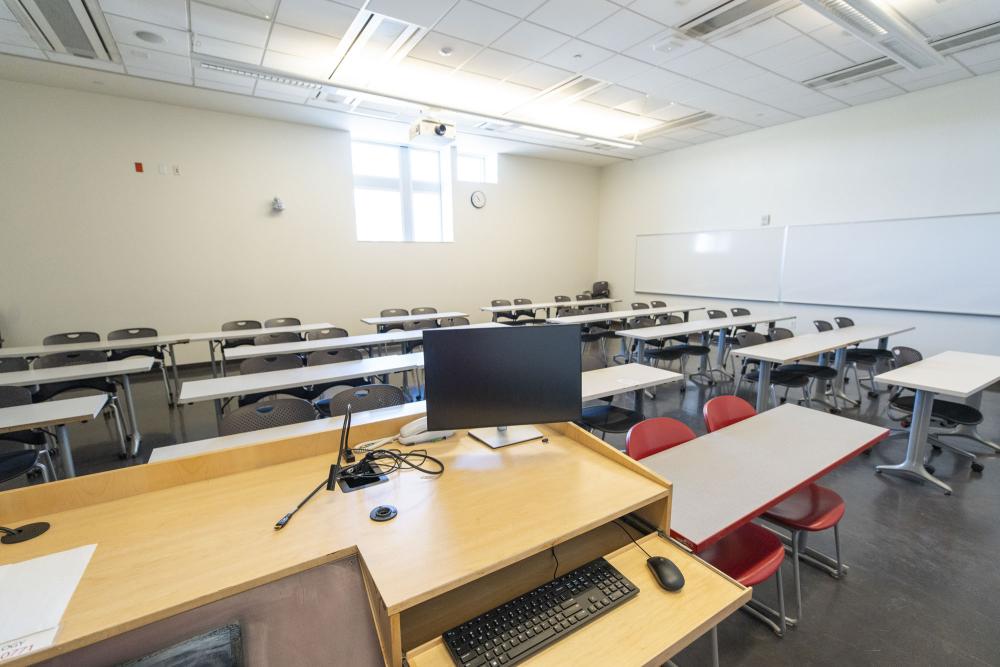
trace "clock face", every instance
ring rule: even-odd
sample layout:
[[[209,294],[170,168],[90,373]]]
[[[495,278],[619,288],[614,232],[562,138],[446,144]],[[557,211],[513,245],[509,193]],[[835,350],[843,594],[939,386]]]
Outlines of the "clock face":
[[[481,191],[474,191],[471,196],[471,202],[474,207],[478,209],[483,208],[486,204],[486,199],[485,194]]]

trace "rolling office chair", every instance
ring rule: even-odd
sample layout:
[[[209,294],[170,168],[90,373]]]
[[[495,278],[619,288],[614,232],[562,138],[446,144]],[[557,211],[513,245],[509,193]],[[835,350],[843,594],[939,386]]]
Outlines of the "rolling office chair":
[[[786,391],[781,403],[785,402],[791,388],[801,388],[803,392],[803,401],[808,399],[807,387],[810,379],[802,373],[794,370],[785,370],[780,366],[771,370],[770,379],[770,390],[772,402],[775,406],[779,405],[775,387],[785,387]],[[741,363],[734,392],[738,396],[741,385],[744,380],[754,383],[759,382],[759,361],[744,357]],[[766,343],[768,339],[762,334],[755,332],[739,331],[736,335],[736,343],[735,347],[739,348],[752,346]]]
[[[749,522],[697,554],[701,558],[745,586],[754,586],[774,576],[778,590],[779,610],[774,610],[758,601],[751,600],[743,609],[769,626],[779,637],[784,635],[787,621],[785,616],[783,583],[780,567],[784,559],[785,548],[776,534]],[[626,437],[626,451],[636,461],[695,439],[695,433],[683,423],[669,418],[656,418],[644,421],[631,428]],[[717,654],[717,647],[713,645],[713,655]],[[713,634],[713,644],[717,640]]]
[[[810,383],[821,382],[823,387],[826,388],[826,383],[836,378],[836,370],[824,364],[818,364],[802,362],[796,362],[779,366],[776,370],[794,373],[799,373],[809,378]],[[832,397],[833,403],[829,403],[824,399],[814,398],[815,392],[811,386],[805,390],[806,397],[803,401],[811,407],[812,403],[817,402],[824,404],[835,414],[841,412],[835,393]],[[768,332],[768,339],[772,341],[781,340],[794,337],[794,333],[788,328],[775,327]]]
[[[136,356],[145,356],[152,357],[160,370],[169,404],[174,405],[174,396],[167,377],[164,354],[161,348],[153,346],[151,347],[122,349],[118,350],[112,349],[109,354],[109,360],[114,361]],[[107,335],[107,341],[124,340],[131,340],[156,337],[159,333],[156,329],[149,327],[135,327],[111,331]]]
[[[313,366],[362,360],[364,356],[360,350],[355,348],[342,348],[334,350],[326,350],[311,352],[306,358],[306,366]],[[362,385],[367,383],[366,377],[315,385],[311,388],[310,396],[313,403],[321,413],[323,408],[331,397],[340,390]]]
[[[386,384],[368,384],[343,390],[332,396],[326,408],[329,416],[337,416],[346,414],[347,406],[350,405],[352,414],[375,409],[402,405],[406,402],[403,390],[397,386]]]
[[[299,398],[291,397],[287,398],[277,398],[241,407],[223,416],[219,428],[219,435],[223,436],[310,421],[316,419],[317,413],[310,402]]]
[[[834,490],[812,483],[772,507],[762,515],[763,519],[789,531],[789,544],[792,554],[797,606],[797,615],[793,622],[799,623],[802,617],[802,607],[800,562],[804,561],[825,571],[837,580],[847,572],[847,567],[842,564],[839,534],[839,523],[845,512],[845,501]],[[703,413],[707,430],[713,432],[758,414],[752,406],[737,396],[720,396],[706,402]],[[806,533],[820,532],[833,528],[836,554],[835,560],[826,555],[805,546]]]
[[[704,337],[698,335],[674,337],[668,339],[671,344],[667,344],[660,347],[650,347],[648,340],[646,345],[645,358],[652,360],[652,365],[656,366],[658,361],[666,361],[669,365],[670,361],[679,360],[679,372],[685,375],[686,379],[697,383],[694,378],[703,378],[710,385],[714,385],[717,381],[711,376],[714,371],[710,357],[710,346],[703,344]],[[705,369],[688,374],[686,370],[687,360],[692,357],[697,357],[704,361]],[[679,316],[669,315],[659,318],[659,323],[676,324],[683,321]],[[686,384],[681,384],[680,390],[683,394],[686,390]]]
[[[323,329],[306,332],[306,340],[314,340],[347,337],[350,335],[346,329],[336,327]]]
[[[858,404],[861,400],[861,384],[859,376],[859,368],[867,370],[870,382],[868,393],[869,398],[875,398],[881,393],[877,389],[874,377],[880,364],[892,364],[894,357],[890,350],[878,348],[855,346],[846,350],[846,361],[848,369],[853,369],[858,391]],[[854,326],[855,322],[850,318],[841,316],[833,318],[838,328],[846,328]]]
[[[279,332],[273,333],[260,334],[253,337],[252,341],[254,346],[288,343],[293,343],[302,341],[298,333],[291,332]]]
[[[264,321],[264,328],[280,327],[301,325],[302,323],[299,318],[291,317],[281,317],[277,318],[271,318]]]
[[[245,375],[282,370],[301,368],[303,364],[302,360],[297,354],[283,354],[248,358],[241,362],[239,369],[240,375]],[[238,398],[237,404],[241,407],[255,403],[266,397],[277,395],[308,399],[310,392],[303,387],[293,387],[278,390],[245,395]]]

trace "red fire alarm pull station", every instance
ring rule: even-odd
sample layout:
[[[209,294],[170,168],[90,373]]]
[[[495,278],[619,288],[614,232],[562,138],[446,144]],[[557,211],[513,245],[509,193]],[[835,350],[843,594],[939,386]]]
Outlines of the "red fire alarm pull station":
[[[134,168],[136,173],[143,173],[144,169],[143,168],[143,163],[141,162],[135,162],[134,164]]]

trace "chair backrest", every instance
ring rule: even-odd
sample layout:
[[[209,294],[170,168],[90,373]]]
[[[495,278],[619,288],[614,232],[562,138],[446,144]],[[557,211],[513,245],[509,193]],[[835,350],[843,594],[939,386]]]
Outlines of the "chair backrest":
[[[309,421],[314,420],[318,414],[310,402],[299,398],[289,397],[274,399],[245,406],[226,414],[222,419],[219,428],[219,433],[223,436]]]
[[[753,416],[757,414],[753,406],[739,396],[723,395],[711,399],[705,403],[703,410],[704,422],[709,433],[720,429]]]
[[[604,313],[608,312],[602,306],[596,305],[589,305],[587,306],[583,306],[581,309],[582,314],[588,314]]]
[[[683,322],[683,318],[680,316],[672,314],[668,314],[666,315],[661,315],[656,319],[656,323],[660,325],[665,325],[678,324]]]
[[[650,307],[648,303],[642,302],[633,302],[629,305],[631,310],[640,310],[647,309]]]
[[[17,386],[0,386],[0,408],[12,407],[22,405],[27,405],[32,403],[32,393],[28,388]],[[0,433],[0,441],[4,438]]]
[[[29,364],[25,358],[18,357],[0,358],[0,373],[23,371],[29,369]]]
[[[794,333],[789,329],[780,327],[772,328],[768,333],[768,338],[772,341],[781,340],[794,337]]]
[[[742,307],[734,307],[729,310],[733,316],[747,316],[751,315],[750,310]]]
[[[264,326],[266,328],[302,325],[300,318],[290,317],[280,317],[278,318],[271,318],[264,321]]]
[[[724,310],[710,309],[706,312],[709,319],[719,319],[728,317],[727,313]]]
[[[282,355],[277,355],[254,357],[249,358],[241,362],[239,369],[241,375],[252,374],[272,371],[293,369],[302,367],[302,361],[300,357],[294,354],[286,354]]]
[[[588,294],[578,294],[574,297],[576,301],[590,300],[592,295]]]
[[[223,323],[221,326],[221,331],[234,331],[259,329],[263,327],[260,321],[252,320],[237,320]]]
[[[838,328],[844,328],[854,326],[854,322],[851,318],[847,317],[835,317],[834,320]]]
[[[298,342],[301,340],[300,335],[294,332],[277,332],[275,333],[270,333],[257,335],[253,337],[253,345],[263,345]]]
[[[582,310],[580,308],[572,307],[558,307],[556,313],[556,317],[565,317],[578,315],[582,314]]]
[[[100,341],[100,336],[97,332],[83,331],[76,332],[68,332],[49,335],[43,338],[43,345],[53,345],[70,344],[86,342],[95,342]]]
[[[556,295],[554,298],[554,302],[565,302],[572,301],[571,297],[564,295]]]
[[[394,385],[378,384],[370,384],[357,387],[339,392],[332,397],[329,404],[329,412],[332,417],[345,414],[349,404],[353,413],[386,407],[401,405],[405,403],[405,396],[402,390]]]
[[[817,331],[822,332],[832,330],[833,326],[828,321],[822,320],[814,320],[813,323],[817,330]]]
[[[410,314],[406,309],[396,308],[390,308],[388,309],[384,309],[380,311],[380,317],[388,317],[405,316]]]
[[[532,303],[531,299],[525,298],[515,298],[513,301],[514,305],[523,305],[530,304]]]
[[[640,316],[632,319],[629,324],[629,328],[635,329],[636,328],[644,328],[656,326],[656,322],[655,318],[648,316]]]
[[[738,331],[736,334],[736,343],[737,347],[747,347],[762,344],[768,342],[767,336],[754,331]]]
[[[661,300],[651,300],[649,305],[653,308],[662,308],[667,306],[666,302]]]
[[[436,308],[432,307],[417,307],[412,309],[410,313],[411,315],[432,314],[439,312]]]
[[[914,348],[902,346],[895,346],[891,351],[893,355],[894,363],[894,367],[898,368],[923,360],[922,354]]]
[[[83,350],[85,351],[65,352],[48,354],[41,356],[34,360],[33,365],[35,369],[62,367],[72,365],[104,362],[108,361],[107,353],[102,351],[94,350]]]
[[[630,428],[626,435],[626,452],[631,458],[638,460],[692,440],[697,436],[686,424],[675,419],[663,417],[658,417],[644,420]]]
[[[158,330],[148,327],[135,327],[133,328],[120,329],[109,332],[107,335],[107,341],[130,339],[150,338],[158,336]]]
[[[465,317],[450,317],[448,318],[443,318],[439,320],[440,324],[440,327],[466,326],[470,325],[470,320]]]
[[[591,291],[595,295],[603,294],[605,295],[609,293],[609,283],[606,281],[598,281],[593,284]]]
[[[355,348],[341,348],[343,349],[315,351],[309,354],[306,359],[306,366],[312,366],[360,360],[364,358],[361,351]]]
[[[306,333],[307,340],[313,340],[348,337],[349,333],[346,329],[335,327],[311,331]]]
[[[425,320],[408,321],[403,323],[403,329],[408,331],[413,330],[419,330],[437,328],[437,322],[434,320],[429,319]]]

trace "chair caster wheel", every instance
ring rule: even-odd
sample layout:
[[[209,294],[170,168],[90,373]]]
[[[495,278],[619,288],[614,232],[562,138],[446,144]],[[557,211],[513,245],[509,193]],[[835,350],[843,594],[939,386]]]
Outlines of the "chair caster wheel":
[[[936,445],[932,445],[932,449],[935,453],[939,453],[942,451],[940,446]]]
[[[832,414],[839,414],[841,413],[841,409],[837,408],[832,408],[828,411]]]
[[[878,393],[873,391],[868,391],[870,392],[867,392],[868,397],[874,399],[878,397],[879,395]]]
[[[871,454],[871,449],[865,449],[863,453],[864,456],[870,456]]]
[[[125,460],[128,458],[128,454],[124,453],[118,453],[116,457],[120,460]]]
[[[984,469],[984,465],[978,462],[972,462],[971,467],[973,471],[978,473],[983,471]]]
[[[929,474],[935,474],[935,467],[931,465],[925,465],[924,468]]]

